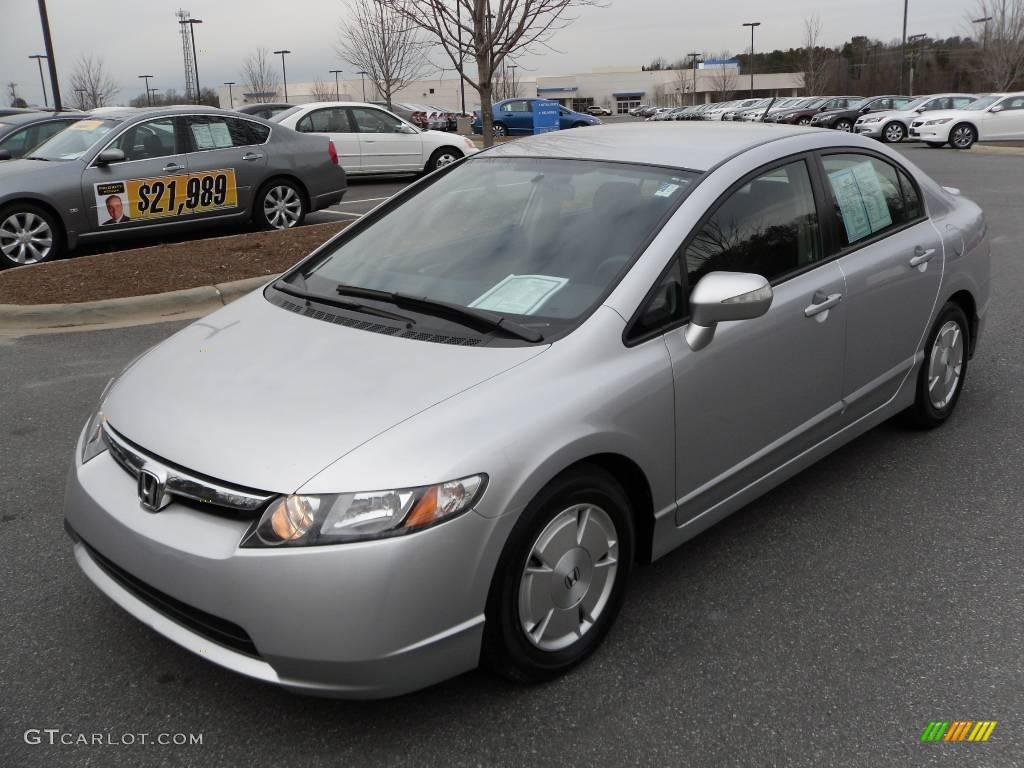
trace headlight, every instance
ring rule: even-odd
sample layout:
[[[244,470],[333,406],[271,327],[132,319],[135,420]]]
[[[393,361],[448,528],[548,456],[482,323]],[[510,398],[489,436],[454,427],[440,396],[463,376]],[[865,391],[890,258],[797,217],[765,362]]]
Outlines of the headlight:
[[[480,497],[486,484],[486,475],[475,475],[469,477],[436,485],[414,488],[328,495],[292,495],[276,499],[241,543],[241,547],[254,548],[325,545],[402,535],[431,526],[452,518],[470,509]]]
[[[942,118],[940,119],[930,120],[924,123],[926,125],[941,125],[950,122],[953,118]]]
[[[879,117],[864,117],[857,121],[863,123],[872,123],[879,122],[881,118]]]
[[[100,397],[97,409],[88,421],[82,441],[80,460],[82,465],[108,449],[102,438],[102,430],[105,419],[103,408],[106,395],[115,379],[111,378],[105,387]]]

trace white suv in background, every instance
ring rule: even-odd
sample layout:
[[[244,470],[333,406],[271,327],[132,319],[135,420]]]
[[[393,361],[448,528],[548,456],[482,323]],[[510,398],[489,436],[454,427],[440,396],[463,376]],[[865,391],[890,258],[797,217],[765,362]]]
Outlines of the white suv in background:
[[[978,98],[974,95],[959,93],[948,93],[920,96],[901,110],[884,111],[865,114],[857,119],[854,129],[858,134],[892,143],[901,142],[909,136],[911,123],[925,113],[943,110],[957,110],[965,107]]]
[[[357,102],[315,102],[294,107],[273,117],[272,121],[302,133],[324,134],[330,137],[338,153],[340,162],[345,171],[352,176],[377,173],[407,173],[431,171],[450,164],[465,156],[479,151],[470,138],[450,133],[431,130],[423,131],[392,113],[375,105]]]
[[[968,149],[978,141],[1024,140],[1024,92],[990,94],[973,102],[961,109],[932,112],[920,116],[912,122],[910,132],[911,138],[923,141],[933,147],[940,147],[947,143],[955,149]]]

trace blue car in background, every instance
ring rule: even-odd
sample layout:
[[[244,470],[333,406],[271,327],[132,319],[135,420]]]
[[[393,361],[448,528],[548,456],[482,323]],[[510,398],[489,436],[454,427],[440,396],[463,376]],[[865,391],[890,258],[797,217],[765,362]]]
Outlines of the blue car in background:
[[[494,132],[496,136],[519,135],[530,135],[534,133],[534,110],[536,102],[543,102],[547,100],[526,98],[514,98],[497,102],[493,106]],[[560,114],[560,130],[602,124],[599,119],[591,115],[572,111],[563,106],[559,106]],[[476,110],[472,127],[475,134],[482,134],[482,117],[480,112]]]

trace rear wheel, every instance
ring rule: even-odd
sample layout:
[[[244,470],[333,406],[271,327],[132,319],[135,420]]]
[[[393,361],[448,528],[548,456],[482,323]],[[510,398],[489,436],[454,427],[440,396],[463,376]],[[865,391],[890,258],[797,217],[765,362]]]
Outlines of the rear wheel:
[[[493,132],[494,136],[499,137],[504,137],[508,135],[507,129],[505,125],[501,123],[495,123],[493,127]]]
[[[884,141],[891,143],[898,143],[903,141],[906,136],[906,129],[900,122],[889,122],[883,129],[882,134]]]
[[[463,157],[463,155],[459,150],[449,147],[442,147],[434,152],[427,164],[426,170],[430,172],[450,165]]]
[[[54,260],[63,255],[64,245],[63,232],[57,220],[47,210],[25,203],[15,203],[0,209],[0,269],[33,264]]]
[[[633,528],[628,499],[620,484],[597,467],[582,465],[561,475],[546,486],[523,513],[510,534],[493,579],[487,605],[483,659],[487,666],[505,677],[520,682],[540,682],[569,670],[595,650],[607,633],[621,605],[633,558]]]
[[[851,121],[846,119],[837,120],[834,126],[837,130],[845,132],[851,132],[853,128],[853,125]]]
[[[306,204],[302,193],[293,182],[282,179],[268,181],[257,194],[254,218],[258,226],[267,229],[286,229],[301,225],[306,214]]]
[[[920,428],[929,429],[941,425],[952,413],[958,401],[967,372],[969,351],[970,328],[967,316],[959,305],[950,302],[943,307],[929,334],[926,347],[926,356],[918,377],[916,399],[906,414],[911,423]]]
[[[964,150],[971,148],[977,139],[976,131],[970,124],[962,123],[957,125],[950,131],[949,138],[950,145],[955,149]]]

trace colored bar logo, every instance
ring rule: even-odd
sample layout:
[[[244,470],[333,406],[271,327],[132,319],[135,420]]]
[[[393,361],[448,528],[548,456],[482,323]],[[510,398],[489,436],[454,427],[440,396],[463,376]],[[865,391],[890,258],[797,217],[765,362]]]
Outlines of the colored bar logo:
[[[930,721],[919,739],[923,742],[960,742],[964,741],[977,742],[988,741],[998,721]]]

